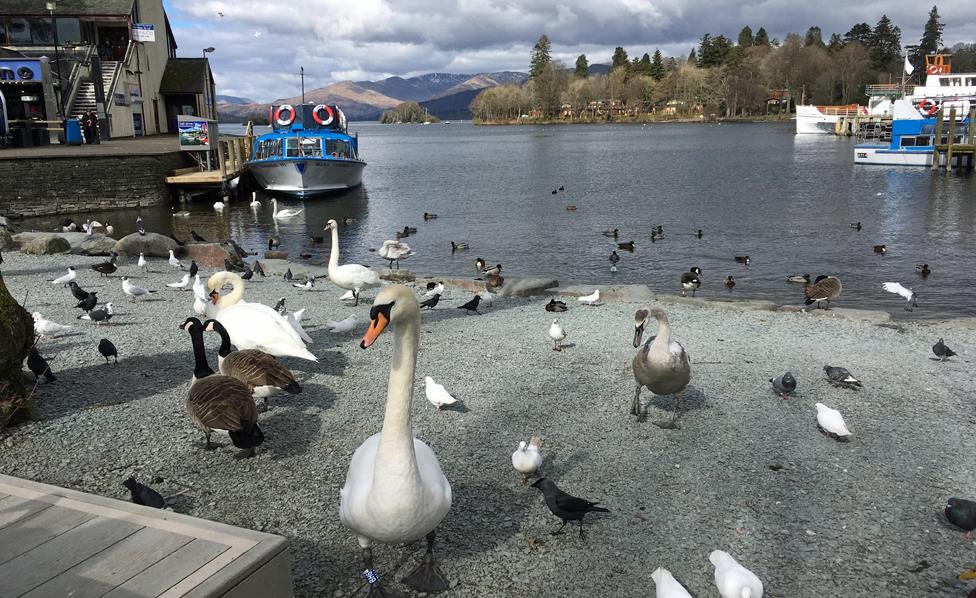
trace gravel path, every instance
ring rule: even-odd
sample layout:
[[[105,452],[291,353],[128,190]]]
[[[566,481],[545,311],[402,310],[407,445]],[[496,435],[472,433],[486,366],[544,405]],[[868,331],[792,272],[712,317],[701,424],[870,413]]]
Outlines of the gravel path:
[[[633,304],[611,303],[592,308],[573,305],[561,316],[571,347],[553,353],[547,331],[552,318],[542,299],[500,300],[480,318],[455,309],[469,293],[450,289],[437,309],[424,315],[413,418],[417,434],[435,449],[454,491],[454,505],[438,532],[438,553],[445,574],[456,586],[443,596],[646,596],[653,593],[652,570],[664,565],[698,597],[716,596],[708,552],[724,548],[763,579],[768,597],[843,596],[959,597],[966,589],[955,576],[974,565],[974,544],[939,522],[948,496],[976,497],[973,428],[975,323],[968,321],[883,324],[718,306],[668,304],[674,336],[692,355],[692,377],[679,430],[665,430],[630,418]],[[318,364],[286,358],[306,391],[276,399],[260,422],[268,439],[254,459],[237,461],[225,436],[220,450],[206,452],[183,407],[193,362],[188,335],[177,327],[191,312],[191,294],[166,289],[164,283],[179,280],[164,260],[153,260],[147,276],[129,259],[118,271],[159,292],[150,300],[128,303],[118,276],[103,280],[86,266],[104,259],[72,256],[35,257],[5,252],[4,279],[19,301],[29,289],[28,310],[76,327],[76,333],[41,343],[59,381],[36,388],[35,421],[0,435],[0,472],[123,499],[122,480],[133,474],[168,495],[186,489],[173,506],[181,513],[287,536],[292,539],[296,596],[349,596],[359,585],[359,545],[337,518],[339,494],[352,451],[381,427],[392,343],[384,336],[367,352],[358,348],[373,293],[356,309],[339,304],[339,290],[323,281],[308,293],[271,278],[248,285],[245,298],[270,304],[285,295],[292,310],[307,306]],[[536,488],[522,487],[510,463],[511,451],[532,435],[544,436],[545,473],[571,494],[601,501],[612,513],[587,517],[587,537],[581,541],[574,532],[550,537],[557,524]],[[72,264],[79,266],[79,284],[116,305],[112,326],[100,328],[78,319],[69,291],[46,283]],[[380,574],[403,576],[423,554],[419,544],[376,549]],[[816,428],[814,402],[840,409],[854,435],[847,445],[828,440]],[[437,412],[423,399],[422,376],[430,375],[464,402],[465,409]],[[820,370],[826,364],[846,366],[865,383],[859,392],[831,388]],[[787,368],[799,384],[797,396],[784,402],[771,391],[767,379]],[[338,337],[315,325],[356,312],[361,322],[355,333]],[[930,347],[940,335],[961,355],[946,363],[932,361]],[[122,360],[106,366],[95,347],[102,336],[115,342]],[[671,401],[644,392],[651,420],[663,417]],[[207,334],[209,357],[216,364],[217,335]]]

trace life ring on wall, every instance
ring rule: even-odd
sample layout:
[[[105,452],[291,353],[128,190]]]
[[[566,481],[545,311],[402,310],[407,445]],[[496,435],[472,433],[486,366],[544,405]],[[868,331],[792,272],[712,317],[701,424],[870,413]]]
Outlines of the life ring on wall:
[[[280,126],[288,126],[294,122],[296,115],[295,110],[292,105],[285,104],[278,107],[274,114],[276,123]],[[283,113],[287,112],[287,117],[283,117]]]
[[[34,71],[30,68],[26,66],[22,66],[17,69],[17,74],[21,80],[28,81],[33,80],[35,75]]]
[[[934,64],[927,66],[927,73],[931,75],[935,75],[940,73],[942,68],[938,65]]]
[[[334,113],[331,107],[320,103],[313,108],[312,113],[313,118],[318,125],[326,126],[331,125],[335,117]],[[327,113],[327,118],[323,118],[321,115],[322,110]]]
[[[939,108],[939,104],[935,101],[931,99],[924,99],[919,103],[918,108],[921,113],[931,116],[938,112]]]

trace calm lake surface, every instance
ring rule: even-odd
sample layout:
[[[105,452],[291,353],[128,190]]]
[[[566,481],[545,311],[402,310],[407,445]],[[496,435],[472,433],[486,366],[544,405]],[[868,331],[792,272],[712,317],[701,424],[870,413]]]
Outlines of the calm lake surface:
[[[192,218],[171,218],[168,208],[142,211],[148,229],[188,238],[191,227],[206,238],[235,237],[243,246],[256,251],[274,233],[295,259],[302,248],[313,253],[312,263],[327,262],[329,244],[310,244],[309,235],[320,235],[327,219],[353,218],[355,222],[340,228],[341,261],[382,267],[386,263],[371,251],[408,225],[420,230],[406,241],[417,254],[401,265],[419,274],[472,276],[475,257],[502,264],[506,276],[550,275],[563,283],[641,283],[660,293],[678,293],[680,274],[696,264],[703,269],[701,295],[767,299],[785,304],[802,300],[802,286],[785,284],[787,274],[835,274],[845,286],[837,307],[887,309],[897,317],[925,318],[975,314],[973,295],[976,260],[976,177],[912,168],[854,166],[851,139],[793,135],[793,123],[474,127],[469,123],[423,126],[387,126],[371,123],[351,123],[350,130],[360,132],[362,154],[368,162],[363,188],[340,195],[307,201],[301,216],[275,224],[269,202],[256,212],[242,199],[220,214],[212,210],[213,196],[185,204]],[[898,281],[917,290],[920,307],[913,315],[903,311],[904,300],[880,290],[885,281]],[[134,230],[135,212],[118,211],[77,216],[111,221],[117,238]],[[635,241],[634,253],[620,251],[619,273],[611,274],[608,256],[616,244],[600,232],[620,228],[619,241]],[[60,216],[24,222],[27,228],[50,229]],[[928,262],[933,273],[926,281],[916,274],[915,265]],[[663,225],[665,238],[652,244],[649,233],[654,225]],[[451,240],[470,243],[471,250],[451,254]],[[737,254],[752,257],[748,267],[732,261]],[[738,283],[730,293],[722,283],[731,274]],[[888,255],[873,254],[874,244],[887,244]],[[301,207],[301,200],[278,200],[284,207]],[[437,213],[440,218],[424,223],[423,212]],[[848,225],[858,220],[864,225],[859,233]],[[700,240],[690,234],[699,227],[705,232]]]

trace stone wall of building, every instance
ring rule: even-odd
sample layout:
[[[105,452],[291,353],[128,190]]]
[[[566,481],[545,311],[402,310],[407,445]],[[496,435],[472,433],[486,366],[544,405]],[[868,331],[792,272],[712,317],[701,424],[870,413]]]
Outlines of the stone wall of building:
[[[161,205],[171,202],[172,194],[164,180],[173,170],[191,165],[187,156],[178,152],[153,155],[24,158],[0,160],[0,215],[18,217]]]

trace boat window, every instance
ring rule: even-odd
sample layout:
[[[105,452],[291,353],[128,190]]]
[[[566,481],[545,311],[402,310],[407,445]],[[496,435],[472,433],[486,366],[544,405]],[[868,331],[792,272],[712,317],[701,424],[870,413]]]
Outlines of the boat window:
[[[976,77],[966,77],[965,81],[965,85],[968,86],[976,86]]]
[[[912,147],[916,145],[916,138],[912,136],[903,136],[900,141],[901,143],[901,147]]]
[[[916,139],[916,146],[927,146],[931,145],[931,136],[918,136]]]
[[[352,154],[350,143],[347,141],[335,139],[328,139],[326,143],[326,150],[328,154],[336,158],[347,159],[353,157]]]
[[[301,138],[301,154],[305,157],[311,157],[322,158],[322,140],[319,138],[305,137],[307,138]]]
[[[299,138],[296,137],[286,138],[286,143],[285,150],[286,148],[285,156],[289,158],[296,158],[301,156],[300,152],[299,143]]]

